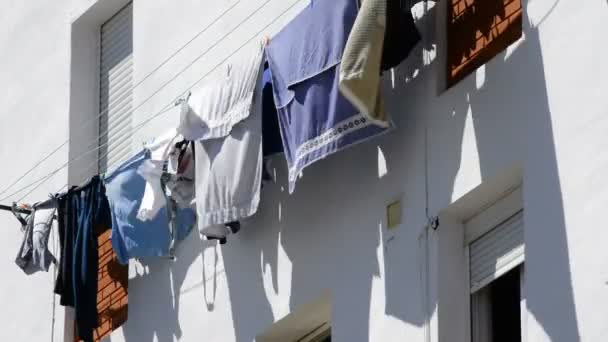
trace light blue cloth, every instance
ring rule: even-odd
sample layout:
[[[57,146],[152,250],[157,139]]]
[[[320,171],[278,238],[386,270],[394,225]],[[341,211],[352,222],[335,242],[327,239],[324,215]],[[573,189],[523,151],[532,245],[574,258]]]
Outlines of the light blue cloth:
[[[127,264],[130,258],[153,257],[168,257],[171,238],[166,207],[162,208],[153,220],[141,221],[137,217],[145,189],[146,181],[138,171],[141,165],[149,158],[149,154],[143,150],[128,160],[105,178],[106,193],[110,206],[112,221],[112,245],[120,263]],[[178,209],[178,230],[177,239],[182,240],[186,237],[193,227],[196,221],[196,215],[194,209]]]
[[[269,66],[271,70],[275,102],[279,115],[279,121],[285,153],[289,169],[289,192],[293,192],[297,177],[305,167],[340,150],[383,133],[393,126],[381,127],[374,124],[358,111],[338,90],[339,65],[347,39],[357,14],[357,0],[314,0],[290,23],[272,39],[266,50]]]

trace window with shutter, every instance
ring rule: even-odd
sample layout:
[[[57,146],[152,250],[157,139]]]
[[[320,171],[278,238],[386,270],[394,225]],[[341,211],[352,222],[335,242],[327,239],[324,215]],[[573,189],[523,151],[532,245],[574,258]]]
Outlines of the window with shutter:
[[[471,242],[468,249],[469,261],[471,324],[471,338],[473,342],[496,342],[505,341],[514,342],[521,341],[525,333],[522,329],[522,305],[522,301],[526,299],[523,290],[524,269],[523,265],[525,257],[523,211],[520,210],[487,232]]]
[[[128,4],[101,26],[100,37],[100,111],[99,134],[99,172],[104,173],[110,168],[127,159],[131,151],[132,117],[133,69],[133,35],[132,4]]]
[[[523,210],[516,214],[498,226],[471,243],[469,248],[471,293],[475,292],[502,275],[521,264],[524,260],[524,242],[523,219]]]
[[[99,88],[100,92],[99,141],[99,158],[98,167],[101,174],[106,170],[129,157],[131,142],[132,82],[133,73],[132,52],[132,5],[128,4],[102,25],[100,31],[100,79]],[[103,340],[115,330],[126,322],[128,317],[128,265],[123,265],[119,263],[111,243],[111,227],[101,226],[97,228],[98,256],[97,305],[98,326],[94,331],[94,342]],[[75,328],[74,341],[81,341]]]
[[[447,86],[450,87],[487,62],[522,36],[522,5],[521,0],[450,0],[446,2],[448,7],[447,24]]]

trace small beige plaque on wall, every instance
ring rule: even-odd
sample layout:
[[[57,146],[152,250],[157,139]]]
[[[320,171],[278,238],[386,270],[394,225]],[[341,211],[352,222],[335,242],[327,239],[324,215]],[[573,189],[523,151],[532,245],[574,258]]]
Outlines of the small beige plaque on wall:
[[[389,230],[396,229],[401,223],[402,216],[401,209],[401,202],[402,201],[398,200],[388,204],[387,209],[387,226]]]

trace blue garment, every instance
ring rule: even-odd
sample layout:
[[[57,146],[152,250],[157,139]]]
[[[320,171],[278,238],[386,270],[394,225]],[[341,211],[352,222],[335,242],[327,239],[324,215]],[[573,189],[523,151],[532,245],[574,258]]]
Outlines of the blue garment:
[[[385,132],[391,128],[377,126],[358,112],[354,106],[338,91],[339,65],[347,39],[357,14],[357,0],[332,0],[330,1],[313,1],[290,23],[272,39],[266,50],[272,77],[275,103],[279,114],[279,121],[285,154],[289,170],[289,192],[293,192],[297,177],[305,167],[336,152]]]
[[[105,178],[106,191],[110,206],[112,221],[112,245],[120,263],[127,264],[130,258],[151,257],[164,257],[169,255],[169,248],[172,239],[169,225],[166,206],[161,209],[154,219],[147,221],[138,220],[137,216],[144,193],[146,182],[142,175],[138,172],[139,167],[151,157],[143,150],[127,161]],[[177,240],[183,240],[191,230],[196,220],[195,211],[189,208],[177,210]]]
[[[103,184],[99,176],[95,176],[86,184],[80,187],[73,187],[64,195],[59,197],[59,214],[62,218],[59,229],[73,237],[68,245],[64,244],[62,248],[70,251],[70,259],[63,260],[60,269],[62,276],[57,280],[62,282],[60,291],[63,299],[64,294],[68,302],[73,302],[78,337],[86,342],[93,341],[93,330],[99,326],[97,310],[98,252],[97,233],[100,228],[108,227],[110,223],[110,214]]]

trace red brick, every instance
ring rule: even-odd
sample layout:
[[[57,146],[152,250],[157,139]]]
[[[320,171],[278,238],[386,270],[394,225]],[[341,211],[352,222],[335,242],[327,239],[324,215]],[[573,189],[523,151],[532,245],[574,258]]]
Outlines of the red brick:
[[[109,284],[109,285],[105,287],[102,291],[102,295],[104,299],[110,297],[111,295],[115,290],[114,284],[112,283]]]
[[[106,337],[115,329],[121,326],[127,320],[128,308],[128,266],[119,264],[112,248],[110,239],[111,229],[101,227],[98,231],[98,258],[99,262],[98,277],[97,311],[100,319],[100,327],[95,330],[94,337],[94,341],[99,341]]]
[[[522,35],[522,7],[521,0],[453,0],[445,5],[449,6],[447,19],[448,45],[448,57],[447,74],[448,86],[453,85],[505,49]],[[494,3],[489,6],[479,6],[482,2],[497,1],[497,7]]]
[[[98,251],[98,252],[100,255],[104,255],[109,252],[112,251],[112,246],[110,242],[109,241],[103,244],[104,245],[99,246]]]
[[[98,279],[98,290],[102,290],[111,283],[113,282],[113,279],[111,277],[107,276],[106,276]]]
[[[111,302],[110,298],[106,298],[99,302],[98,301],[97,308],[98,312],[100,312],[110,307]]]
[[[111,295],[111,297],[113,301],[117,299],[119,300],[123,297],[127,295],[127,293],[125,289],[121,287],[118,287]]]
[[[114,256],[114,254],[112,253],[106,253],[105,255],[101,256],[100,257],[99,261],[99,265],[98,267],[102,268],[104,267],[113,260]]]

